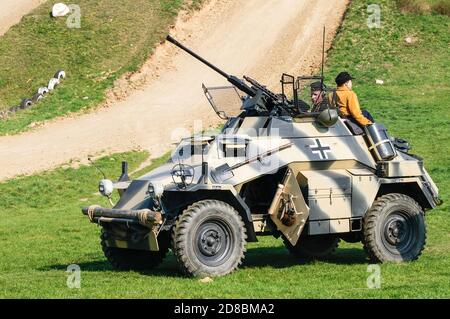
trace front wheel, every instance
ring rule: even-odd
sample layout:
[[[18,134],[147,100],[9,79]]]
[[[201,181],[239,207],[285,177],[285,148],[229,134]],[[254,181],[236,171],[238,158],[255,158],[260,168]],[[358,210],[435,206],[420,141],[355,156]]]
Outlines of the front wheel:
[[[394,193],[382,196],[375,201],[367,214],[365,215],[363,223],[363,243],[365,249],[372,261],[379,262],[400,262],[417,260],[424,248],[426,241],[426,227],[424,213],[422,209],[417,202],[408,196]]]
[[[182,271],[188,275],[204,277],[207,276],[220,276],[228,274],[237,268],[243,261],[247,236],[245,227],[241,217],[235,209],[229,205],[223,202],[215,200],[202,200],[188,207],[180,216],[174,228],[173,235],[173,250],[176,258]]]

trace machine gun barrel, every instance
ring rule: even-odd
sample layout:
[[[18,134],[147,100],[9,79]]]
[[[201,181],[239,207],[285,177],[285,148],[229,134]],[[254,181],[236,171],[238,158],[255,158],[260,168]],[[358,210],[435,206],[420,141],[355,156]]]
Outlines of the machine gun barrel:
[[[253,97],[257,94],[253,89],[244,83],[243,81],[236,77],[228,74],[209,62],[185,46],[169,35],[166,38],[166,40],[172,43],[189,54],[203,63],[224,77],[232,84],[245,93]]]

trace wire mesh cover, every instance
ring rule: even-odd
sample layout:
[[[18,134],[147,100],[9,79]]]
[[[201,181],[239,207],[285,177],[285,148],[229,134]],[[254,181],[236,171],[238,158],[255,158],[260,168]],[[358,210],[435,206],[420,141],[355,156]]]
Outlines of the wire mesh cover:
[[[218,113],[221,117],[234,117],[238,115],[242,112],[241,108],[242,104],[242,99],[245,95],[232,86],[225,86],[221,87],[215,87],[205,88],[205,93],[208,99],[217,114]]]

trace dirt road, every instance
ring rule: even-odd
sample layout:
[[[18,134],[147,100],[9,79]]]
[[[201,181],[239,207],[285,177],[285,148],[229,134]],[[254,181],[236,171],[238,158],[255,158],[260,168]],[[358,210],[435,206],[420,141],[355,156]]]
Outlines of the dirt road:
[[[0,0],[0,36],[4,34],[11,26],[19,22],[23,15],[29,12],[40,4],[47,0]]]
[[[195,126],[197,131],[220,122],[204,97],[201,87],[202,82],[208,85],[223,85],[227,83],[222,77],[168,43],[160,46],[141,72],[133,77],[134,81],[140,84],[140,88],[130,93],[128,97],[92,113],[55,121],[24,134],[0,137],[0,181],[21,174],[29,174],[54,168],[72,160],[84,162],[88,155],[100,155],[134,149],[147,149],[155,157],[167,151],[180,135]],[[348,0],[212,0],[201,10],[184,22],[181,18],[170,33],[202,56],[231,74],[239,76],[246,74],[273,88],[278,88],[280,75],[284,72],[297,74],[311,72],[312,68],[318,69],[320,64],[322,31],[324,24],[328,31],[326,47],[330,46],[334,34],[341,20]],[[123,92],[116,90],[119,97]]]

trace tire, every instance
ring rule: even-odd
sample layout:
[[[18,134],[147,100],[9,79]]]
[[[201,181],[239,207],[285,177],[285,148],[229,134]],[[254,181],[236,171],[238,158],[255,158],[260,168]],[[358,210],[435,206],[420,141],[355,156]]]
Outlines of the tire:
[[[21,109],[20,106],[20,105],[18,106],[14,106],[9,109],[10,114],[11,113],[15,113]]]
[[[311,236],[300,237],[295,246],[290,243],[286,238],[283,238],[284,244],[291,254],[297,257],[307,259],[324,259],[330,255],[335,251],[338,246],[340,239],[337,237],[330,235],[317,235]]]
[[[179,217],[173,231],[173,250],[181,271],[188,275],[201,277],[212,276],[222,276],[230,273],[236,269],[242,263],[246,249],[246,229],[241,217],[235,209],[226,203],[216,200],[202,200],[188,207]]]
[[[159,265],[163,260],[169,250],[170,238],[169,234],[161,233],[158,237],[160,251],[153,251],[126,249],[107,246],[106,242],[109,235],[106,231],[102,230],[101,237],[101,245],[105,256],[114,269],[123,270],[146,270],[151,269]]]
[[[43,95],[39,93],[35,93],[37,94],[34,94],[31,100],[34,102],[32,103],[36,103],[40,101],[43,97]]]
[[[47,87],[49,91],[53,91],[56,87],[58,84],[59,86],[59,79],[53,78],[51,78],[48,83]]]
[[[363,222],[363,240],[364,248],[372,261],[377,262],[399,262],[412,261],[417,259],[423,251],[426,241],[426,225],[423,211],[419,204],[410,197],[402,194],[393,193],[393,194],[384,195],[377,199],[365,216]]]
[[[32,106],[33,102],[31,99],[24,99],[21,101],[20,108],[20,109],[24,110],[30,108]]]
[[[47,87],[40,87],[37,92],[38,93],[42,95],[43,96],[48,93],[49,93],[49,91]]]
[[[63,79],[67,76],[66,75],[65,71],[61,70],[59,70],[55,73],[54,78],[55,78],[59,80]]]

